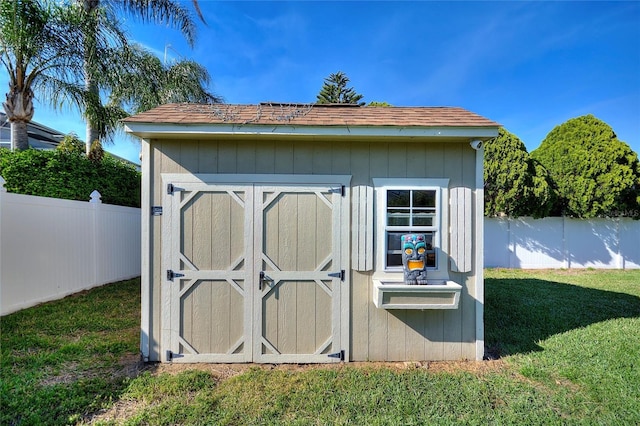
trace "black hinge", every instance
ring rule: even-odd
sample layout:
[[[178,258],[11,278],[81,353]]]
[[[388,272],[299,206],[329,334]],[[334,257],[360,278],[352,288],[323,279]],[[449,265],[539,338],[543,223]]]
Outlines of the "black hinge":
[[[341,270],[341,271],[333,273],[329,273],[328,276],[334,278],[340,278],[341,282],[345,280],[345,270]]]
[[[167,361],[171,362],[175,358],[180,358],[184,356],[185,355],[173,353],[171,350],[167,350],[166,353],[166,355]]]
[[[169,281],[173,281],[174,279],[175,278],[184,277],[184,274],[178,273],[176,273],[172,270],[167,270],[167,280]]]
[[[172,183],[168,183],[170,184],[167,184],[167,194],[172,194],[175,192],[182,191],[185,189],[174,186]]]
[[[329,189],[328,193],[337,193],[344,197],[346,192],[345,190],[345,186],[343,185],[337,188],[333,188]]]
[[[152,206],[151,211],[152,216],[161,216],[163,211],[162,206]]]
[[[345,359],[345,351],[343,350],[339,350],[341,351],[334,353],[326,355],[330,358],[336,358],[340,360],[340,361],[344,361]]]

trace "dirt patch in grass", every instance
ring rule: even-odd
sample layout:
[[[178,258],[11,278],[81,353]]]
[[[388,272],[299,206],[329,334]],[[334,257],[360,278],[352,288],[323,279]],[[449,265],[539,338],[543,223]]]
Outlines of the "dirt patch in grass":
[[[118,424],[132,417],[142,409],[148,406],[145,402],[130,400],[118,400],[111,408],[94,413],[84,418],[80,425],[89,425],[93,424],[114,422]]]
[[[55,374],[48,375],[39,382],[43,386],[52,386],[60,384],[69,384],[77,381],[81,379],[89,379],[101,376],[107,374],[114,379],[127,378],[135,378],[142,372],[153,367],[144,364],[140,359],[139,355],[130,354],[123,357],[118,361],[118,365],[113,368],[99,368],[87,370],[81,368],[77,362],[69,362],[62,365]]]
[[[243,373],[251,369],[259,368],[265,370],[293,371],[293,372],[322,369],[327,370],[337,370],[353,368],[360,369],[369,369],[384,368],[399,371],[420,369],[435,373],[440,372],[450,373],[467,372],[480,375],[504,369],[505,363],[501,360],[493,360],[491,361],[443,361],[421,362],[358,362],[323,364],[191,364],[168,364],[160,363],[151,365],[148,370],[155,374],[175,374],[189,370],[206,371],[218,380],[224,380]]]

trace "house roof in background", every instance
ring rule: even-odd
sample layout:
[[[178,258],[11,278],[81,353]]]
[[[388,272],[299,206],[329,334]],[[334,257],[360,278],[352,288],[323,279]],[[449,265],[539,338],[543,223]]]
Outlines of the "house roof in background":
[[[29,146],[36,149],[55,149],[65,135],[61,132],[34,121],[30,121],[27,126],[28,137],[29,141]],[[0,112],[0,145],[10,148],[11,146],[11,137],[10,124],[6,115],[4,112]]]
[[[30,148],[42,150],[55,150],[62,140],[67,135],[59,131],[34,121],[30,121],[27,125],[28,140]],[[11,132],[10,123],[5,113],[0,111],[0,147],[11,148]],[[112,153],[108,153],[114,157],[138,167],[140,165]]]

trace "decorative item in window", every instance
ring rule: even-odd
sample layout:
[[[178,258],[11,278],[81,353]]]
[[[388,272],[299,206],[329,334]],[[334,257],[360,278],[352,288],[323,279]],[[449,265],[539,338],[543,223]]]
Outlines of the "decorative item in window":
[[[405,283],[411,285],[427,285],[426,239],[424,234],[405,234],[401,236],[402,248],[402,262],[404,270],[404,275]]]

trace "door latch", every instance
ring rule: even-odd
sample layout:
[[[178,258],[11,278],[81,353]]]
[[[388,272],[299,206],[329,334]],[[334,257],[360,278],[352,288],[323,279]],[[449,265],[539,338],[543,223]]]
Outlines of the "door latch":
[[[270,277],[266,275],[264,271],[260,271],[259,278],[259,290],[261,290],[263,289],[263,285],[267,282],[273,282],[274,280]]]

